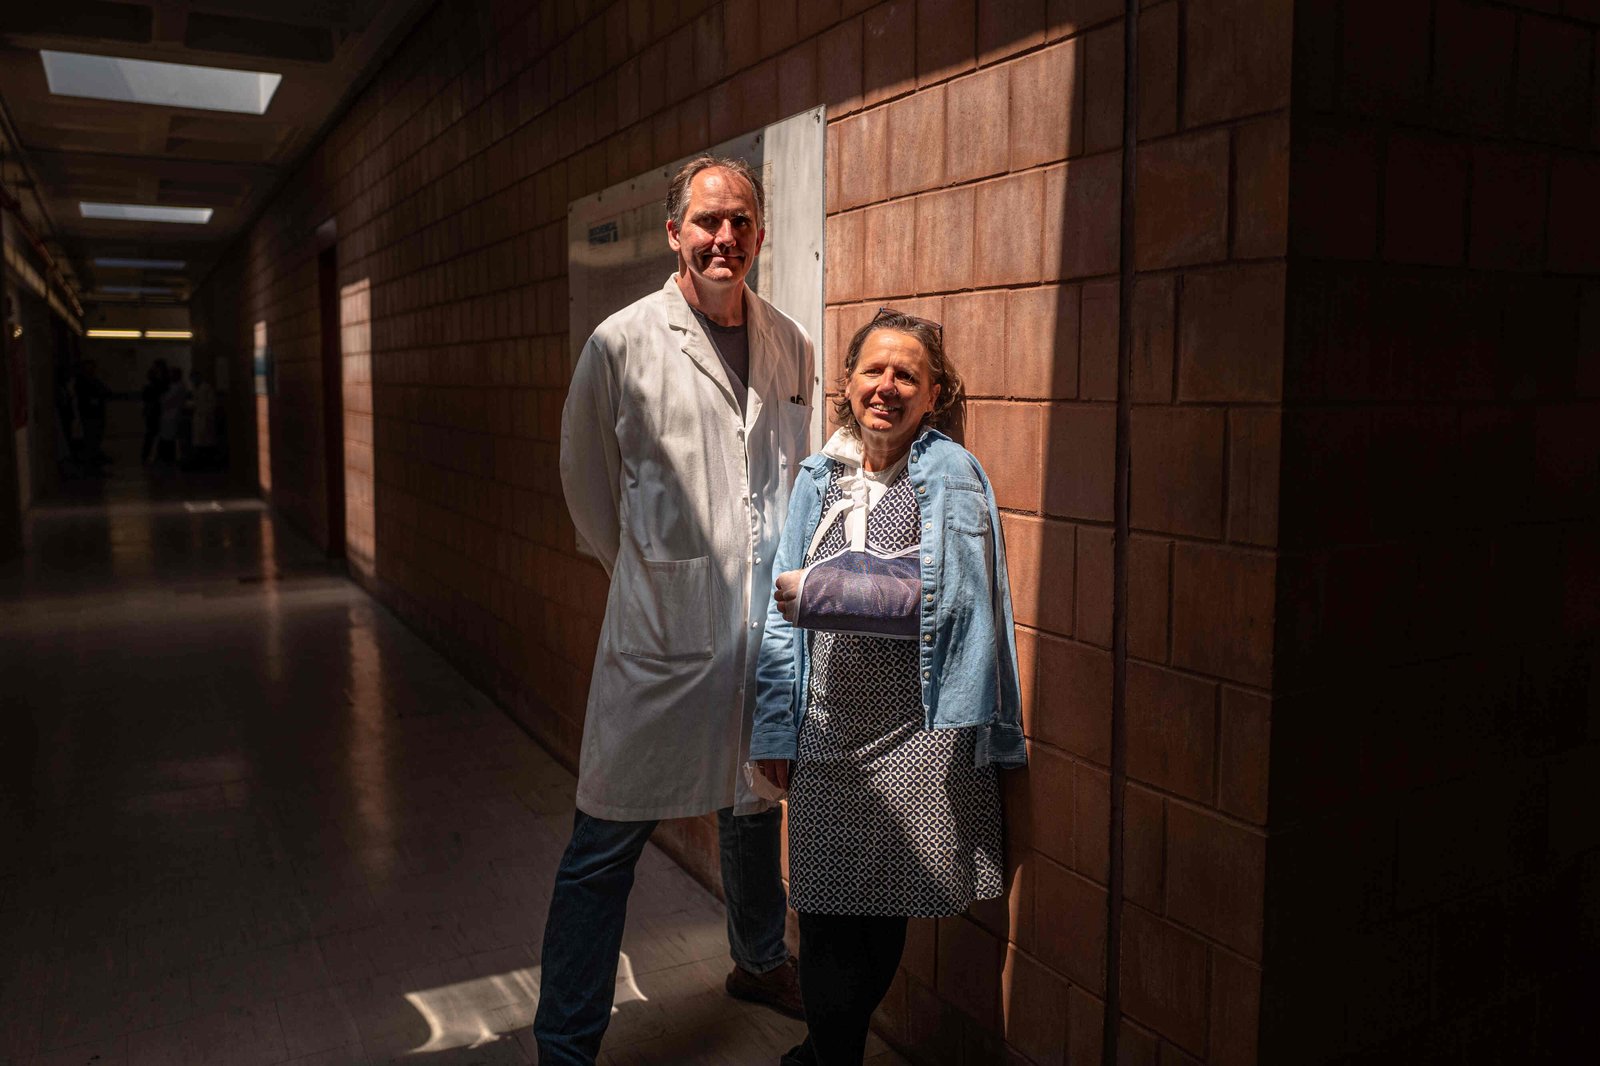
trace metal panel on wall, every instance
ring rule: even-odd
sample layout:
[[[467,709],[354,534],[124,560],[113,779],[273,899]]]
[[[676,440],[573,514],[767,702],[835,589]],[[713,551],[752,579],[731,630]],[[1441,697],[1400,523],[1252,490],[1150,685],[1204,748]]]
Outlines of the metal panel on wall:
[[[766,193],[765,243],[746,281],[757,293],[801,324],[813,340],[817,358],[817,382],[813,402],[812,447],[820,447],[822,430],[824,181],[825,111],[821,106],[707,149],[710,154],[743,158],[760,172]],[[666,241],[664,205],[670,178],[692,155],[652,170],[569,204],[569,367],[573,365],[594,328],[610,314],[657,289],[677,268],[677,258]]]

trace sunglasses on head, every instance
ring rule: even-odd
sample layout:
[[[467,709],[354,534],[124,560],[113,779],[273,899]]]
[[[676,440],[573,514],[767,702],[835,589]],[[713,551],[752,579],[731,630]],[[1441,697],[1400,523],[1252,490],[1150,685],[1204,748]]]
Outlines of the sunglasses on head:
[[[930,327],[935,331],[939,342],[942,346],[943,328],[942,324],[933,320],[911,314],[886,306],[880,306],[870,324],[876,324],[887,317],[896,317],[920,325]]]

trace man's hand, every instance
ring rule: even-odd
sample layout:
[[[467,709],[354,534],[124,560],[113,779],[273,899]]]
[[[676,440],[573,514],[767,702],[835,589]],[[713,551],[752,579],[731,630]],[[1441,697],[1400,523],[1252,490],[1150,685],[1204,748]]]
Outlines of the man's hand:
[[[768,759],[756,760],[757,768],[767,780],[779,788],[786,790],[789,786],[791,764],[789,760]]]
[[[792,624],[797,623],[801,570],[792,570],[780,574],[775,581],[775,600],[783,617]]]

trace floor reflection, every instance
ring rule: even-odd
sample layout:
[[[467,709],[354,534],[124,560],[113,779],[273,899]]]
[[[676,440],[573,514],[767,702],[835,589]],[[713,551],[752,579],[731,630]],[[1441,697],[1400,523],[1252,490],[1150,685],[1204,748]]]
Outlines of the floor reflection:
[[[255,502],[198,482],[140,495],[138,475],[99,486],[100,495],[36,510],[29,518],[30,553],[0,568],[0,848],[0,1065],[23,1066],[95,1061],[101,1066],[534,1062],[531,1025],[547,896],[572,819],[573,779],[447,663]],[[728,964],[722,907],[656,849],[642,860],[624,947],[628,961],[603,1061],[610,1064],[769,1063],[800,1037],[799,1024],[728,998],[721,988]]]

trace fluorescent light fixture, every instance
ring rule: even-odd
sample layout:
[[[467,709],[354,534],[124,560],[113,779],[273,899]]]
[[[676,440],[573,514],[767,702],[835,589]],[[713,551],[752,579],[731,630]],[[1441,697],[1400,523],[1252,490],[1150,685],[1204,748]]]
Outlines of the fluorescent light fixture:
[[[186,266],[186,261],[180,260],[98,257],[93,260],[95,266],[103,268],[115,268],[157,270],[183,270]]]
[[[178,340],[188,340],[193,338],[192,330],[145,330],[143,336],[147,339]]]
[[[40,50],[50,91],[59,95],[260,115],[265,113],[283,77],[279,74],[48,50]]]
[[[154,205],[89,202],[80,202],[80,212],[84,218],[136,221],[144,221],[203,224],[209,221],[213,213],[213,208],[185,207],[170,207]]]
[[[86,334],[89,338],[102,339],[137,339],[141,337],[141,331],[136,329],[87,329]]]
[[[170,295],[175,292],[175,288],[159,286],[110,285],[102,285],[96,290],[104,294],[127,295]]]

